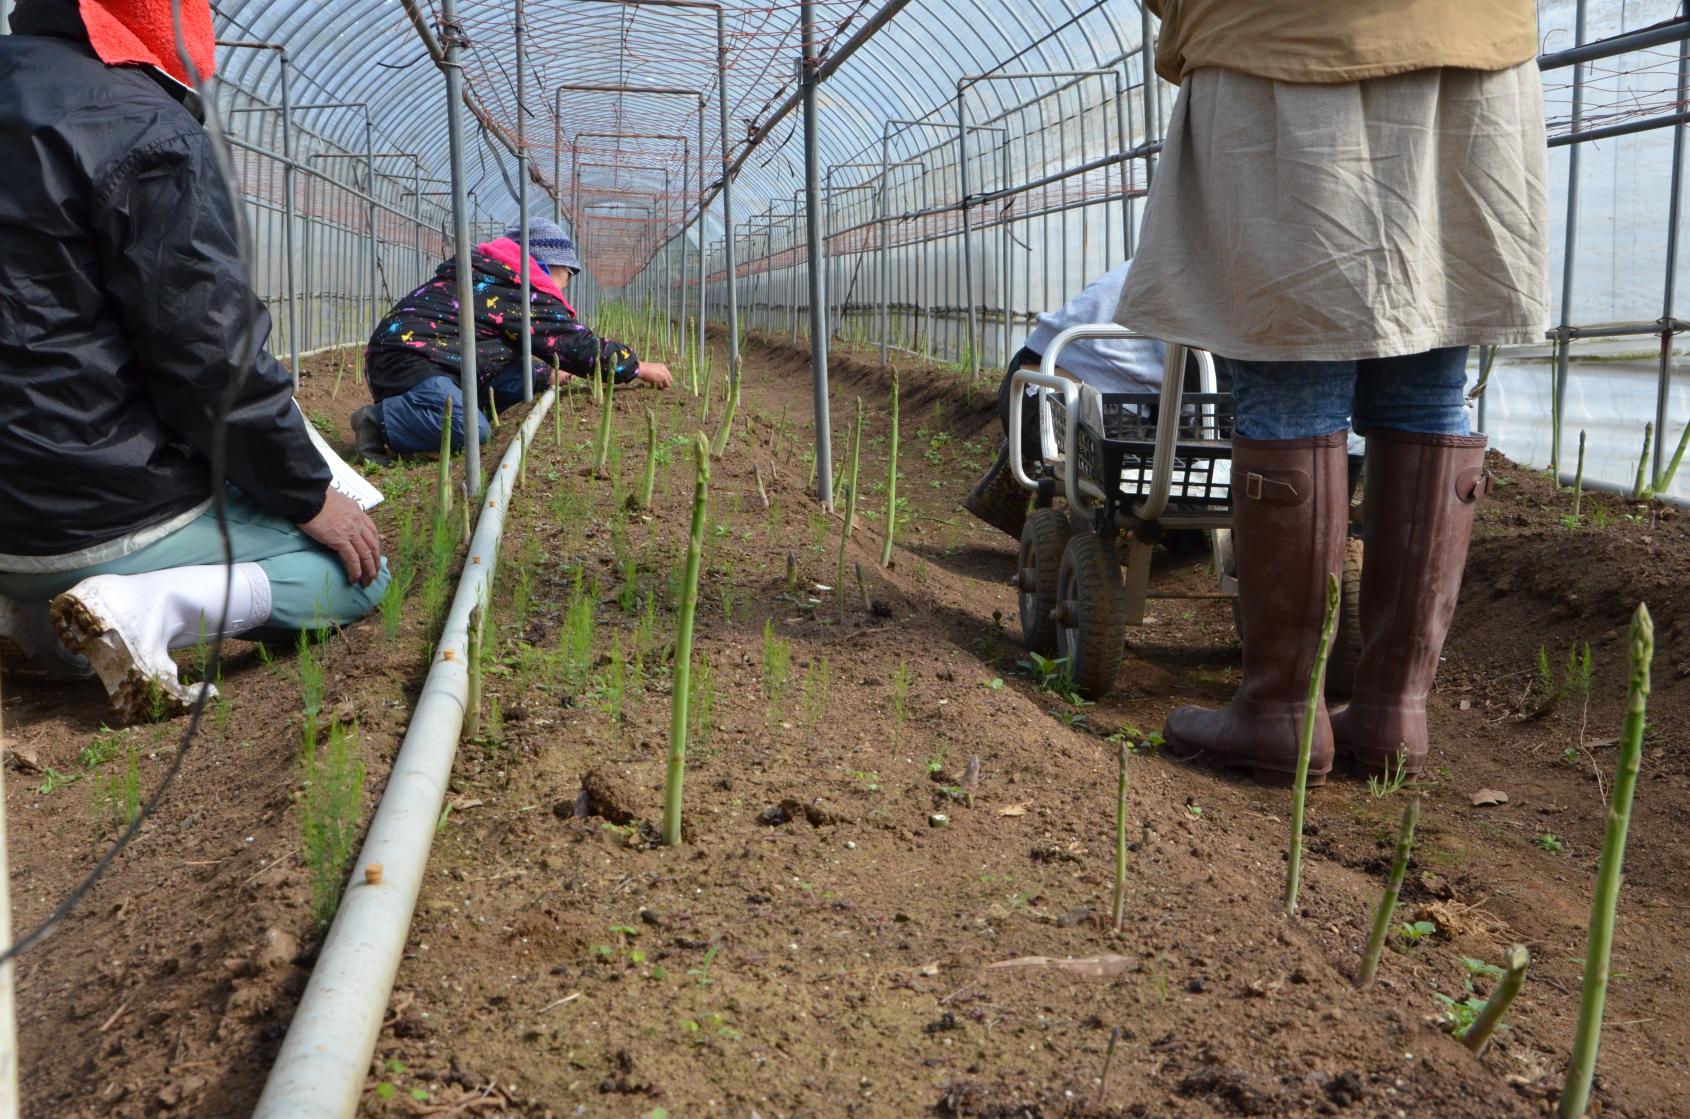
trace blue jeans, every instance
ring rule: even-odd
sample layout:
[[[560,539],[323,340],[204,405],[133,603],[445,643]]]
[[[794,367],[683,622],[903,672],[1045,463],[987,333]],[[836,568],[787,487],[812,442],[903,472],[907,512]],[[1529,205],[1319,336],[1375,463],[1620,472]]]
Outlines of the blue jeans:
[[[1351,426],[1358,434],[1376,428],[1418,433],[1465,435],[1470,433],[1465,406],[1465,388],[1468,347],[1448,347],[1405,356],[1354,361],[1308,361],[1254,362],[1215,357],[1222,373],[1230,373],[1237,410],[1236,433],[1251,439],[1288,440],[1324,435]]]
[[[462,450],[464,434],[464,397],[459,381],[441,374],[424,380],[402,394],[384,399],[378,405],[386,442],[391,451],[401,454],[414,454],[438,451],[446,401],[450,398],[453,407],[451,443],[453,450]],[[490,388],[493,401],[501,412],[522,402],[523,390],[520,362],[513,362],[482,387],[480,404],[484,409]],[[551,384],[552,369],[535,362],[533,387],[537,393]],[[479,410],[477,414],[479,442],[486,443],[490,437],[490,423]]]

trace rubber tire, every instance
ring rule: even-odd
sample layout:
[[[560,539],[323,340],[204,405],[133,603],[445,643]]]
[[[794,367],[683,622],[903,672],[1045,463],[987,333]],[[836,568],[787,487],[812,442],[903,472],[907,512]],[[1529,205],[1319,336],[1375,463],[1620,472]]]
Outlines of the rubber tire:
[[[1112,692],[1123,663],[1126,622],[1125,593],[1118,562],[1111,549],[1094,532],[1086,531],[1072,536],[1064,550],[1058,582],[1059,601],[1067,613],[1067,623],[1057,622],[1059,655],[1067,659],[1068,674],[1080,696],[1095,701]]]
[[[1052,613],[1058,603],[1057,590],[1062,557],[1070,536],[1070,523],[1066,517],[1052,508],[1036,508],[1028,516],[1023,529],[1018,557],[1018,574],[1030,571],[1035,575],[1033,589],[1018,586],[1018,606],[1025,647],[1030,651],[1046,657],[1056,655],[1058,639],[1056,625]]]
[[[1352,693],[1355,675],[1361,653],[1360,606],[1364,547],[1361,539],[1349,536],[1345,543],[1345,557],[1340,583],[1340,599],[1338,619],[1328,663],[1325,684],[1325,693],[1328,700],[1348,700]]]
[[[1329,656],[1325,684],[1325,695],[1329,701],[1347,701],[1352,694],[1355,674],[1361,651],[1360,603],[1364,550],[1363,540],[1348,536],[1345,543],[1345,557],[1340,583],[1340,601],[1338,622]],[[1235,598],[1231,604],[1236,631],[1242,644],[1244,637],[1243,615],[1239,601]]]

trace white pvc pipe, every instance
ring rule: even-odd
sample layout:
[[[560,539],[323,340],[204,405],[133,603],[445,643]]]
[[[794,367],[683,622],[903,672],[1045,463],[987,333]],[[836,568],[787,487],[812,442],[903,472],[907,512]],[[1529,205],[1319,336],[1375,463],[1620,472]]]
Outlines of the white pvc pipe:
[[[556,387],[541,396],[481,497],[482,509],[433,661],[382,798],[307,987],[253,1115],[258,1119],[352,1119],[361,1099],[371,1059],[399,965],[456,754],[468,691],[467,630],[470,613],[490,593],[506,512],[525,448],[555,400]],[[368,884],[364,869],[380,863],[379,883]]]

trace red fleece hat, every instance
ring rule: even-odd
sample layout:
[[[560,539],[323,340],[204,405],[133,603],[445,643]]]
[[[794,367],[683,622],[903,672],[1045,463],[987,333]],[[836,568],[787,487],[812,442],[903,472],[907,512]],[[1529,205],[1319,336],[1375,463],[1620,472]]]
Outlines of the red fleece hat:
[[[79,0],[80,14],[96,55],[108,65],[142,64],[155,66],[187,86],[192,84],[187,67],[177,51],[170,0]],[[215,70],[215,39],[209,0],[179,0],[182,37],[200,80],[209,80]]]

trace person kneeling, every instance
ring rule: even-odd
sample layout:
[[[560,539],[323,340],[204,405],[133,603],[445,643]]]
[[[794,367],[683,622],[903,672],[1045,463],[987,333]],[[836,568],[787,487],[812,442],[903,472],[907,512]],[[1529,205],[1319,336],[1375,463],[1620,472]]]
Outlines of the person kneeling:
[[[56,0],[19,0],[11,18],[14,34],[0,39],[0,164],[13,168],[0,197],[0,292],[29,294],[29,312],[0,314],[0,472],[0,661],[8,673],[100,678],[124,721],[182,712],[200,695],[182,684],[169,651],[223,635],[291,643],[302,632],[354,621],[373,610],[388,584],[376,527],[356,503],[330,487],[330,468],[310,440],[287,372],[265,349],[270,324],[239,256],[235,207],[198,119],[190,72],[209,78],[215,63],[211,14],[207,0],[180,0],[181,23],[193,70],[177,52],[169,0],[113,0],[79,7]],[[212,508],[217,459],[222,460],[230,567]]]
[[[375,402],[356,411],[351,419],[359,455],[367,461],[386,463],[389,453],[414,454],[438,451],[448,400],[452,407],[451,447],[463,447],[465,401],[460,378],[462,344],[457,306],[457,260],[444,260],[430,281],[403,298],[376,328],[366,351],[366,378]],[[554,222],[536,219],[530,225],[530,311],[534,390],[549,386],[554,367],[572,377],[608,376],[621,385],[637,380],[665,390],[673,381],[666,364],[641,360],[628,345],[600,339],[580,321],[563,291],[582,266],[572,242]],[[473,287],[477,295],[474,345],[478,385],[477,419],[480,443],[490,439],[490,425],[484,413],[489,404],[502,411],[523,401],[525,385],[521,359],[520,231],[512,230],[503,237],[476,247],[472,255]]]

